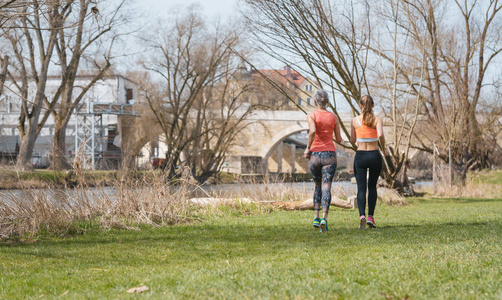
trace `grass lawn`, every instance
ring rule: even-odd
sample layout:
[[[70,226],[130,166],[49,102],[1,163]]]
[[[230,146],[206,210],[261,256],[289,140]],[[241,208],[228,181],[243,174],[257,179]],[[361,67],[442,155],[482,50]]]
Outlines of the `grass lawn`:
[[[472,172],[468,174],[469,179],[475,184],[479,183],[496,184],[502,184],[502,170],[491,170],[489,171]]]
[[[294,298],[298,299],[323,297],[332,298],[366,299],[375,298],[400,299],[406,298],[417,299],[502,299],[502,199],[483,200],[471,199],[414,199],[412,205],[401,207],[378,206],[376,217],[379,229],[360,231],[356,229],[358,216],[356,211],[333,209],[330,218],[330,231],[322,234],[311,228],[312,211],[278,212],[257,216],[234,216],[228,219],[216,218],[199,223],[162,228],[148,228],[138,231],[121,231],[93,232],[83,236],[58,240],[52,239],[30,244],[0,244],[0,298],[55,297],[63,295],[70,298],[126,298],[130,297],[177,298]],[[127,294],[126,289],[143,285],[149,286],[149,291],[139,294]]]

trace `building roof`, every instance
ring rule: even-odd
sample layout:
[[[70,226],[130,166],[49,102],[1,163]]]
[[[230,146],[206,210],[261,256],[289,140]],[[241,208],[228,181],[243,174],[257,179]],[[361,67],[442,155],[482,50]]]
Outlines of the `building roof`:
[[[308,79],[304,77],[296,71],[291,69],[291,68],[287,66],[283,69],[276,70],[264,69],[259,70],[251,69],[251,77],[257,78],[263,75],[267,76],[267,77],[275,82],[281,83],[288,86],[288,82],[294,84],[298,88]]]

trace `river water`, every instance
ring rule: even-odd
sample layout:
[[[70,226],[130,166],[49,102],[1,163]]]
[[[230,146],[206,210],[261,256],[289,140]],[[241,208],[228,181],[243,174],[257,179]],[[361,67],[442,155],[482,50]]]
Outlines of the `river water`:
[[[190,188],[190,197],[236,197],[240,196],[245,197],[268,190],[272,192],[280,190],[284,192],[312,193],[314,189],[314,182],[283,182],[281,183],[247,183],[223,184],[196,186]],[[76,189],[38,189],[29,191],[30,194],[44,195],[49,198],[70,197],[79,197],[83,191],[90,198],[97,197],[105,197],[114,199],[117,194],[116,187],[100,187],[98,188],[89,188],[84,190]],[[356,195],[357,191],[356,184],[346,181],[338,181],[332,183],[332,192],[336,195],[340,196],[347,195]],[[0,190],[0,200],[15,197],[26,197],[26,191],[20,190]],[[432,181],[414,183],[415,188],[427,188],[432,187]]]

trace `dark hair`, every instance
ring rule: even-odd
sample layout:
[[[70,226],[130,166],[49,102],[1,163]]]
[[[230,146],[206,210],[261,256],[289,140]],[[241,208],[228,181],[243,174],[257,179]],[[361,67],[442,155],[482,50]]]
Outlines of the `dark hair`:
[[[374,104],[373,99],[372,97],[368,95],[364,95],[360,100],[360,104],[362,108],[363,118],[363,123],[368,126],[372,128],[376,128],[375,119],[375,117],[372,110]]]

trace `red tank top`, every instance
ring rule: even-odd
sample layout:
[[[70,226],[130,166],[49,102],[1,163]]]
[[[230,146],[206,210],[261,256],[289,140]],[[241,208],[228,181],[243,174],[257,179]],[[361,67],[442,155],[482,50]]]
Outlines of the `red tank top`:
[[[316,134],[313,142],[311,146],[311,152],[330,151],[335,151],[335,145],[333,141],[333,134],[336,123],[336,118],[334,114],[330,112],[326,111],[314,111],[313,113],[316,129]]]

